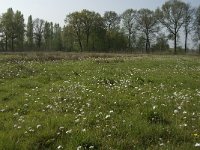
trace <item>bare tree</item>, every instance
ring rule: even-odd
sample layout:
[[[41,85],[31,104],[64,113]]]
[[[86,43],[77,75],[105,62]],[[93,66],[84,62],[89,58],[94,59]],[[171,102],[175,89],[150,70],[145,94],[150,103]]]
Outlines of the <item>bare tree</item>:
[[[146,52],[149,52],[150,48],[150,43],[151,43],[150,41],[152,37],[152,36],[156,31],[157,33],[159,29],[157,25],[158,22],[154,12],[148,9],[142,9],[138,11],[136,16],[137,24],[137,29],[142,32],[145,36],[146,44]]]
[[[132,9],[127,9],[122,15],[122,17],[123,27],[126,34],[128,34],[128,47],[131,48],[132,46],[131,41],[132,43],[131,38],[132,38],[134,33],[135,33],[136,23],[135,16],[136,18],[136,11]]]
[[[187,52],[187,48],[188,36],[191,32],[193,27],[193,24],[192,23],[194,19],[194,15],[195,9],[194,10],[190,4],[186,4],[185,6],[184,13],[184,24],[183,24],[185,36],[185,53]]]
[[[178,34],[180,30],[184,23],[184,17],[185,3],[179,0],[170,0],[164,3],[160,11],[159,7],[156,11],[156,13],[158,16],[159,21],[166,27],[169,32],[169,33],[173,35],[174,43],[174,51],[176,54],[177,50],[177,40]]]

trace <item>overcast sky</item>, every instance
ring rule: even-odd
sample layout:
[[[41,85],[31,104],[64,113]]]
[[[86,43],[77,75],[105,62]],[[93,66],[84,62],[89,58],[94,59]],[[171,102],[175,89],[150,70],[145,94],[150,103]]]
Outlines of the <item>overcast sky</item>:
[[[5,13],[8,8],[12,7],[14,11],[18,10],[22,12],[24,15],[25,20],[27,20],[28,16],[32,14],[33,18],[38,18],[42,19],[56,23],[61,23],[59,24],[64,25],[64,20],[67,14],[71,13],[72,12],[84,9],[87,9],[95,11],[100,13],[101,14],[108,10],[112,10],[118,12],[116,13],[121,13],[125,10],[129,8],[137,9],[144,8],[148,8],[153,10],[161,6],[167,0],[0,0],[0,14]],[[200,5],[200,0],[185,0],[185,2],[188,2],[197,7],[198,6]]]

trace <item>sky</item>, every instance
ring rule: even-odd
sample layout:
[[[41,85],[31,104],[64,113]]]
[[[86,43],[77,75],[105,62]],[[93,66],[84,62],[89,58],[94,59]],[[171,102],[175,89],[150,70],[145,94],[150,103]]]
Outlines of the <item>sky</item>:
[[[148,8],[152,10],[156,9],[157,7],[161,7],[165,2],[167,0],[0,0],[0,15],[5,12],[9,8],[13,8],[14,11],[18,10],[22,12],[26,21],[29,15],[32,15],[34,20],[34,18],[38,18],[43,19],[47,21],[51,21],[55,23],[59,23],[60,25],[64,25],[64,21],[66,17],[66,15],[75,11],[79,11],[83,9],[93,10],[102,14],[106,11],[111,11],[109,10],[115,11],[120,14],[125,10],[131,8],[133,9]],[[200,5],[200,0],[184,0],[185,2],[189,2],[192,6],[196,7]]]

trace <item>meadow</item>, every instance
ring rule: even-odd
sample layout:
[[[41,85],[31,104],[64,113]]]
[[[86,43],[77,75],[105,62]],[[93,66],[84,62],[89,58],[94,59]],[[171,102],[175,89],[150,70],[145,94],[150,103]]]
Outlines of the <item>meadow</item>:
[[[153,150],[160,149],[193,150],[200,148],[200,56],[158,55],[135,55],[105,54],[92,54],[54,53],[50,54],[44,53],[9,53],[0,55],[0,149],[11,150],[25,150],[29,149],[33,150],[54,149],[77,150],[88,150],[92,149],[107,150],[121,150],[146,149]]]

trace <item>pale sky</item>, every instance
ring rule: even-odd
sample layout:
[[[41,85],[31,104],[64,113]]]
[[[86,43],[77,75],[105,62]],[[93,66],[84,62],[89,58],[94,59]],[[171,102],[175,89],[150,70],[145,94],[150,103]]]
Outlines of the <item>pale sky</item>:
[[[35,18],[45,19],[43,20],[51,21],[55,23],[59,23],[64,26],[64,20],[67,14],[72,13],[70,12],[78,11],[83,9],[87,9],[92,10],[98,12],[102,14],[106,11],[111,10],[115,11],[120,14],[121,13],[125,10],[129,8],[137,9],[144,8],[148,8],[153,10],[161,6],[167,0],[0,0],[0,14],[5,13],[8,8],[12,7],[14,11],[18,10],[22,12],[24,16],[25,20],[27,20],[28,16],[31,15],[33,16],[33,20]],[[188,2],[192,4],[192,6],[196,7],[200,5],[200,0],[185,0],[183,1]]]

